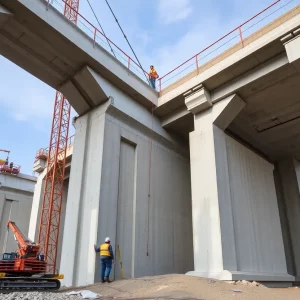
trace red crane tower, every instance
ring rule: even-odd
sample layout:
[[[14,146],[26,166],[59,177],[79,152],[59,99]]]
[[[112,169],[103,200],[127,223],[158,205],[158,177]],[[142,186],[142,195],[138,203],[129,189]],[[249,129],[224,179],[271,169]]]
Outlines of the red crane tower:
[[[69,127],[70,119],[71,107],[67,99],[57,90],[55,100],[51,132],[49,146],[47,162],[47,170],[43,198],[38,241],[41,247],[41,251],[45,256],[48,268],[47,272],[55,274],[56,272],[56,268],[58,244],[60,221],[62,201],[64,180],[66,149],[68,138]],[[77,23],[79,4],[79,0],[64,0],[64,16],[76,25]]]

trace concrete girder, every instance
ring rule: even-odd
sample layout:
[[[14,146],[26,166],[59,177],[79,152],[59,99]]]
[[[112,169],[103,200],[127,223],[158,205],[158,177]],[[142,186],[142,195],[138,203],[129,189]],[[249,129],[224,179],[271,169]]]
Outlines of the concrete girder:
[[[288,59],[285,53],[275,57],[253,69],[249,71],[235,79],[220,87],[210,92],[208,97],[204,89],[201,90],[203,94],[200,99],[200,94],[195,92],[202,88],[202,84],[196,86],[183,94],[183,95],[188,103],[188,111],[185,107],[181,107],[171,112],[163,119],[162,124],[163,127],[168,126],[172,123],[177,121],[185,116],[190,113],[194,113],[198,110],[205,109],[211,107],[213,103],[215,103],[235,93],[238,93],[239,90],[272,73],[278,70],[289,63]],[[273,84],[273,81],[267,81],[266,84]],[[191,109],[193,105],[195,105],[195,109]],[[275,76],[274,80],[278,80]],[[192,98],[195,103],[192,103]],[[198,105],[200,100],[201,105]]]
[[[290,33],[280,40],[284,43],[289,63],[293,64],[297,71],[300,73],[300,28],[299,28]]]
[[[0,7],[0,29],[4,23],[12,16],[12,13],[4,7],[1,4]]]

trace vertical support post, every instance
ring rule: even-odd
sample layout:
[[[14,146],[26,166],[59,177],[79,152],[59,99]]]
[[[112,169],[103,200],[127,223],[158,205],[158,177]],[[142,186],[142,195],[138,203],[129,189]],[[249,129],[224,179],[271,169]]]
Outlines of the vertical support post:
[[[239,33],[242,46],[243,47],[244,47],[244,43],[242,33],[241,27],[237,28],[239,29]]]
[[[130,57],[128,55],[128,73],[129,75],[130,65]]]
[[[199,70],[198,59],[198,53],[195,57],[196,61],[197,75],[199,74]]]
[[[98,29],[94,28],[94,36],[93,43],[95,45],[93,45],[95,49],[96,39],[96,34],[97,30]]]
[[[47,0],[46,10],[50,9],[49,8],[50,2],[50,0]]]
[[[159,80],[159,89],[161,93],[161,77]]]

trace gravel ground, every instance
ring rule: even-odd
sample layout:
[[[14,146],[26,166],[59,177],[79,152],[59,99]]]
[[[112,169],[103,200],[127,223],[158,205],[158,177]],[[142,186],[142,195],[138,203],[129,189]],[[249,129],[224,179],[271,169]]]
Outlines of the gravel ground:
[[[291,300],[300,299],[300,288],[296,287],[282,289],[275,289],[267,288],[257,283],[244,282],[233,282],[229,283],[225,282],[195,277],[191,277],[183,275],[168,275],[164,276],[147,277],[136,279],[117,281],[110,284],[97,284],[85,287],[77,288],[79,290],[89,290],[101,295],[100,300],[122,300],[126,299],[131,300],[162,300],[166,299],[171,300],[222,300],[226,299],[249,300]],[[78,300],[82,298],[78,296],[66,296],[65,293],[71,290],[77,290],[73,289],[63,290],[59,293],[39,293],[35,292],[29,293],[14,293],[3,295],[0,294],[0,300]]]
[[[77,296],[68,296],[64,294],[66,293],[51,293],[31,292],[13,292],[15,293],[5,294],[0,295],[0,299],[7,300],[77,300],[82,299],[81,297]]]

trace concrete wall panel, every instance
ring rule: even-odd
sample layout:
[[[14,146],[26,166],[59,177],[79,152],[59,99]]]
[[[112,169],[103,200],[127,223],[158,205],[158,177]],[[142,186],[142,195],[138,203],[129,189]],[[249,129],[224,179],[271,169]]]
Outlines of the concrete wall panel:
[[[277,184],[277,188],[281,194],[279,198],[281,210],[281,219],[282,225],[285,229],[284,233],[286,237],[285,243],[285,247],[288,248],[286,252],[287,260],[289,263],[289,272],[296,277],[297,282],[300,276],[300,229],[300,200],[299,183],[298,179],[300,167],[299,162],[290,158],[277,162],[278,181]]]
[[[250,150],[231,138],[227,136],[227,151],[228,157],[230,182],[233,205],[233,216],[236,246],[237,260],[237,270],[240,271],[262,273],[282,273],[286,272],[286,265],[284,253],[283,242],[273,175],[274,166],[263,159]]]
[[[135,233],[135,224],[133,220],[135,196],[136,176],[136,145],[133,144],[122,139],[120,145],[119,172],[119,178],[117,214],[117,218],[116,249],[116,254],[118,250],[117,248],[119,245],[121,256],[123,261],[124,273],[126,278],[132,278],[132,260],[134,260],[133,249],[133,237]],[[117,256],[115,267],[115,279],[121,279],[121,274],[118,256]]]
[[[21,174],[17,176],[13,176],[5,174],[0,174],[0,180],[1,184],[0,191],[0,254],[2,251],[11,252],[16,250],[17,246],[12,233],[7,231],[7,224],[8,220],[14,221],[25,235],[28,236],[30,215],[31,213],[32,203],[34,186],[36,182],[36,178],[34,177]]]
[[[150,195],[148,199],[149,177],[149,164],[151,144],[149,138],[142,129],[132,125],[126,120],[114,115],[107,114],[106,118],[104,151],[101,190],[99,214],[98,243],[103,243],[105,236],[110,236],[115,252],[119,243],[126,278],[169,273],[185,273],[193,267],[191,209],[189,163],[188,159],[165,147],[154,138],[152,145],[151,172],[151,188]],[[117,259],[115,267],[115,278],[120,278],[120,266]],[[94,280],[99,281],[99,263]]]

